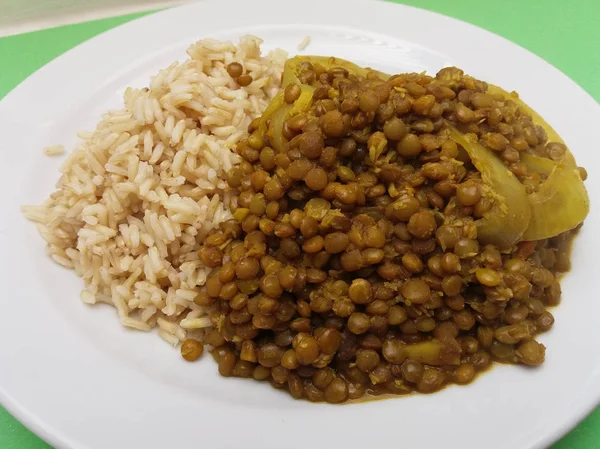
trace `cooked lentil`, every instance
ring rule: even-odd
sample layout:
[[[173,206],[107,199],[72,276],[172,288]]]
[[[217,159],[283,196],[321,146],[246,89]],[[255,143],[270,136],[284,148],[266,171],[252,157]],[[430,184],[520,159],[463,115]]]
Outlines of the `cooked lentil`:
[[[186,339],[182,344],[180,350],[182,356],[185,360],[190,361],[194,361],[201,357],[204,350],[204,346],[198,341],[194,339]]]
[[[285,387],[294,398],[337,403],[370,395],[436,392],[448,383],[467,384],[494,361],[537,366],[544,361],[545,348],[534,336],[551,328],[555,319],[546,308],[558,303],[560,296],[559,274],[569,268],[569,243],[578,229],[536,242],[522,242],[504,249],[479,236],[479,220],[496,207],[495,198],[462,145],[451,138],[450,127],[469,135],[495,154],[531,193],[545,180],[522,163],[527,154],[559,162],[569,153],[563,143],[548,142],[546,133],[517,102],[488,92],[488,86],[455,68],[444,68],[434,77],[422,74],[400,74],[386,79],[376,72],[355,73],[345,68],[304,61],[298,66],[297,83],[290,83],[283,91],[282,102],[299,110],[277,126],[273,116],[270,133],[254,133],[237,149],[245,162],[227,175],[229,187],[239,190],[239,223],[231,221],[211,233],[198,255],[213,270],[195,303],[212,307],[211,318],[215,328],[204,341],[213,347],[221,375],[269,380],[278,388]],[[234,62],[226,68],[242,87],[253,81]],[[297,103],[307,85],[314,89],[311,104],[302,109]],[[182,348],[183,357],[195,357],[197,353]],[[196,343],[185,342],[186,348],[197,349]],[[588,175],[583,168],[578,168],[582,179]]]

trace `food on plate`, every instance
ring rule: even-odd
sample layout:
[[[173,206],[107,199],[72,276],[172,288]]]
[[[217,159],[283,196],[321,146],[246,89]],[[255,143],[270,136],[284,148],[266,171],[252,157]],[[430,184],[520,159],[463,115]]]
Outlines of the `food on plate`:
[[[588,213],[589,201],[582,179],[586,176],[562,141],[547,139],[557,134],[515,96],[468,76],[455,67],[442,69],[435,77],[414,73],[389,76],[331,57],[297,57],[286,61],[282,89],[260,118],[251,122],[248,138],[236,147],[244,161],[228,174],[228,183],[240,193],[234,218],[211,232],[199,251],[202,260],[213,269],[195,302],[210,308],[214,328],[208,338],[223,375],[267,380],[298,398],[336,403],[371,395],[435,392],[448,383],[467,384],[494,361],[536,366],[544,362],[546,348],[534,338],[552,327],[554,318],[548,309],[560,300],[559,274],[569,269],[570,242]]]
[[[147,331],[157,324],[161,337],[180,348],[184,360],[196,361],[208,346],[218,363],[219,374],[265,380],[299,398],[336,404],[368,395],[431,393],[451,383],[467,384],[495,361],[535,366],[544,363],[545,347],[535,339],[555,322],[549,308],[560,302],[560,275],[570,269],[570,246],[590,207],[584,181],[587,175],[554,130],[514,94],[470,77],[454,66],[441,69],[435,76],[413,73],[387,75],[335,57],[299,56],[287,60],[280,50],[261,58],[258,38],[244,37],[239,46],[204,40],[189,49],[190,61],[172,66],[153,79],[149,89],[126,91],[124,110],[110,113],[64,164],[57,190],[43,206],[26,206],[25,215],[36,222],[55,261],[73,269],[87,282],[81,298],[88,303],[105,302],[115,305],[123,325]]]

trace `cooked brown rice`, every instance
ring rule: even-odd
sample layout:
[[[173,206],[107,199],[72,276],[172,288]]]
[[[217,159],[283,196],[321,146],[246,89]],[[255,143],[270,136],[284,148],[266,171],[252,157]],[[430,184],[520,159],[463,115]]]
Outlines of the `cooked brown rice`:
[[[310,36],[306,36],[300,43],[298,46],[298,50],[301,51],[305,50],[307,48],[311,41],[311,37]]]
[[[65,151],[64,146],[60,145],[55,145],[53,146],[45,147],[43,151],[47,156],[58,156],[64,154]]]
[[[193,302],[209,271],[202,264],[197,253],[200,244],[211,228],[232,217],[230,209],[237,202],[234,192],[229,191],[225,178],[226,172],[240,160],[232,149],[246,135],[249,122],[260,115],[278,89],[286,53],[280,50],[271,51],[267,56],[260,56],[261,39],[245,35],[238,44],[206,39],[192,45],[187,52],[191,58],[182,63],[176,62],[153,77],[148,88],[127,88],[124,97],[124,109],[106,112],[94,132],[80,134],[83,140],[63,163],[56,191],[40,206],[23,206],[23,215],[37,223],[38,230],[47,242],[47,250],[54,261],[75,271],[86,282],[80,299],[87,304],[108,303],[116,307],[121,322],[124,326],[146,331],[158,325],[161,338],[174,345],[210,326],[206,310]],[[227,63],[240,62],[255,81],[246,87],[239,87],[226,71]],[[60,146],[44,151],[48,154],[59,154]]]

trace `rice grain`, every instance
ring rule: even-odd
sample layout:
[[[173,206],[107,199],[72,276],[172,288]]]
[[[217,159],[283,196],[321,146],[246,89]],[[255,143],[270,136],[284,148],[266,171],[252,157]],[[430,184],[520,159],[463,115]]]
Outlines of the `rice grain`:
[[[64,154],[65,150],[64,146],[60,145],[54,145],[56,146],[51,146],[44,148],[44,154],[45,154],[49,156],[56,156]]]

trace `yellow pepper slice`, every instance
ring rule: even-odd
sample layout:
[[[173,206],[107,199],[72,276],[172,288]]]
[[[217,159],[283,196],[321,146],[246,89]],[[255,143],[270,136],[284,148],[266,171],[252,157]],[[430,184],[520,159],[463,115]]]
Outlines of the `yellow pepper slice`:
[[[480,144],[471,140],[454,128],[450,126],[450,136],[452,140],[463,147],[468,154],[473,164],[481,174],[485,186],[489,187],[488,191],[484,193],[490,196],[495,200],[491,210],[486,213],[483,218],[477,220],[478,239],[484,243],[493,244],[504,250],[508,250],[520,240],[529,225],[531,212],[525,187],[493,152]]]
[[[409,359],[432,366],[449,365],[456,365],[460,364],[460,360],[461,350],[459,345],[448,342],[443,342],[436,339],[417,343],[407,344],[404,348]]]
[[[286,104],[284,98],[284,94],[281,90],[271,101],[267,108],[263,112],[263,113],[258,120],[258,125],[252,134],[259,136],[263,139],[266,135],[268,128],[268,124],[271,119],[276,112]]]
[[[311,104],[314,88],[308,85],[304,84],[300,86],[301,88],[301,93],[299,98],[292,104],[286,104],[282,105],[272,114],[270,123],[268,129],[268,134],[272,147],[281,152],[286,141],[283,135],[283,125],[287,119],[300,113],[308,110]]]
[[[589,212],[589,197],[579,173],[575,159],[571,152],[567,149],[564,159],[558,162],[526,153],[521,153],[521,161],[530,172],[534,172],[547,176],[536,192],[530,194],[528,198],[531,210],[531,218],[529,227],[523,235],[523,240],[538,240],[552,237],[574,228],[583,222]],[[523,112],[531,116],[535,124],[541,126],[545,131],[549,142],[559,142],[566,146],[563,140],[557,132],[535,111],[518,97],[517,93],[510,93],[494,85],[488,85],[488,93],[502,95],[505,99],[515,102]]]
[[[539,186],[538,190],[528,196],[531,212],[531,218],[529,226],[523,236],[523,240],[538,240],[552,237],[574,228],[584,220],[589,212],[590,203],[589,198],[578,169],[567,160],[557,163],[549,159],[543,158],[529,154],[521,154],[521,161],[531,170],[547,176],[546,180]]]

